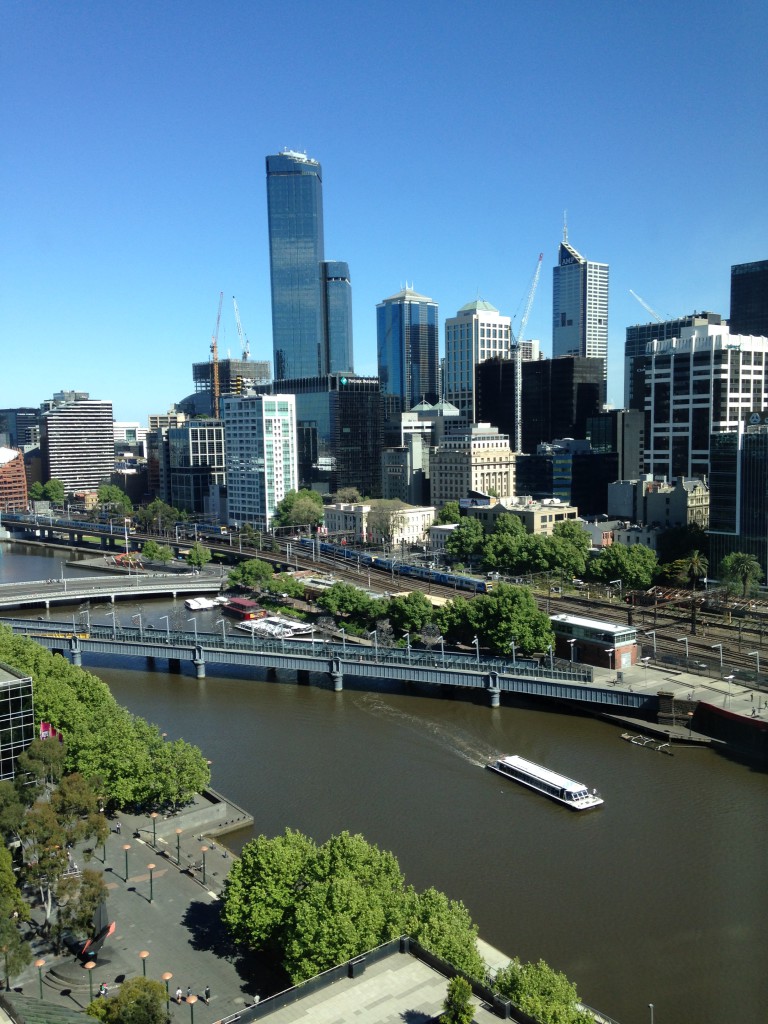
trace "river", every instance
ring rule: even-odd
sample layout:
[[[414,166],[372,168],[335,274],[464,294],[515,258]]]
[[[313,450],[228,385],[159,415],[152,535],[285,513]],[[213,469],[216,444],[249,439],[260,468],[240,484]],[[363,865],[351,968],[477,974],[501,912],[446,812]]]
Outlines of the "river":
[[[619,741],[619,728],[590,718],[560,714],[534,707],[490,707],[460,699],[441,699],[403,687],[368,691],[345,679],[345,691],[336,695],[320,677],[301,687],[287,677],[270,682],[255,673],[244,679],[209,666],[209,677],[198,682],[187,665],[182,675],[169,674],[163,661],[152,671],[141,663],[89,658],[84,666],[107,681],[118,701],[175,736],[197,743],[212,761],[213,784],[255,815],[255,833],[276,834],[290,826],[321,840],[345,828],[395,853],[408,880],[420,889],[431,885],[466,903],[485,940],[522,960],[545,960],[575,981],[583,1000],[625,1024],[648,1022],[652,1002],[656,1024],[747,1024],[765,1021],[768,992],[764,955],[768,945],[768,774],[704,749],[677,749],[672,759]],[[572,813],[481,768],[492,755],[517,752],[598,788],[606,803],[600,810],[582,814]],[[59,555],[31,554],[0,544],[0,581],[59,577]],[[119,603],[117,617],[127,625],[135,613],[160,626],[160,615],[190,618],[182,602]],[[195,613],[200,630],[213,628],[216,611]],[[108,622],[105,605],[91,609],[92,620]],[[236,850],[254,832],[230,838]]]

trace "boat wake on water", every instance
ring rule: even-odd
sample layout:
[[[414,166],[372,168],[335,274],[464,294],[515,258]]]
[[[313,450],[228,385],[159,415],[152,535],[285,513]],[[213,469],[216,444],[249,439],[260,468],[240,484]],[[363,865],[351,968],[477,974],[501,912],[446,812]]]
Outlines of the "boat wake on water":
[[[356,701],[359,707],[366,712],[380,718],[388,718],[397,724],[414,732],[418,732],[421,738],[430,740],[457,755],[470,764],[477,767],[484,767],[492,755],[490,751],[479,746],[476,738],[464,731],[408,712],[392,706],[375,694],[360,694]]]

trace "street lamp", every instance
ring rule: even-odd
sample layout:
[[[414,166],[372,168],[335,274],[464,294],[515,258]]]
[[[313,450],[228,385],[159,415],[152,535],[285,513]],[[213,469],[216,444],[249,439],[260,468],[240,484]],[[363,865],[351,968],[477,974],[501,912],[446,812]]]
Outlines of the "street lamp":
[[[651,637],[653,641],[653,652],[654,652],[653,656],[655,661],[657,655],[656,636],[656,631],[652,630],[645,633],[646,636]]]
[[[153,862],[147,865],[149,871],[150,877],[150,897],[149,902],[152,903],[153,901],[153,873],[156,866]]]
[[[648,1006],[650,1010],[650,1020],[651,1024],[654,1024],[654,1004],[649,1002]]]
[[[43,997],[42,969],[45,966],[46,960],[42,958],[36,960],[34,966],[38,968],[39,986],[39,996],[42,1001]]]
[[[756,658],[756,670],[758,677],[760,673],[760,657],[758,651],[751,652],[747,652],[747,656],[754,657]],[[759,678],[758,679],[758,687],[759,685]]]
[[[128,882],[128,852],[131,848],[131,844],[124,844],[122,848],[124,852],[125,874],[125,881]]]
[[[161,977],[165,984],[166,994],[167,1014],[170,1019],[170,1002],[169,983],[173,976],[173,972],[164,972]]]
[[[445,642],[444,638],[441,634],[438,638],[441,646],[441,659],[444,666],[445,663],[445,648],[444,646]]]
[[[340,630],[342,638],[342,646],[343,654],[345,657],[346,651],[346,637],[345,628],[342,626]]]
[[[150,815],[152,821],[153,835],[153,847],[156,846],[156,820],[158,816],[157,812],[153,811]]]
[[[202,882],[204,886],[206,883],[206,854],[210,848],[206,845],[201,846],[202,858]]]
[[[734,678],[733,673],[725,677],[725,679],[728,683],[728,703],[730,708],[731,702],[731,684]]]
[[[371,631],[373,632],[368,633],[368,638],[373,637],[374,641],[375,652],[376,660],[378,660],[378,639],[377,630]]]
[[[170,635],[169,620],[169,616],[160,616],[160,621],[165,620],[166,624],[166,638],[168,643],[170,643]]]
[[[513,664],[516,663],[516,652],[517,646],[514,639],[510,639],[510,643],[512,651],[512,658]]]
[[[146,960],[150,954],[148,950],[141,950],[138,957],[142,960],[143,977],[146,977]]]
[[[113,639],[116,639],[116,616],[114,611],[110,611],[106,613],[107,616],[112,618],[113,632]]]
[[[89,960],[84,966],[88,972],[90,1001],[93,1002],[93,976],[92,971],[96,966],[96,962],[93,960]],[[40,961],[36,962],[36,967],[40,962]],[[42,986],[41,988],[41,999],[42,997]]]
[[[180,837],[183,831],[181,828],[177,828],[175,831],[177,843],[176,842],[177,848],[177,864],[180,865]]]
[[[222,632],[223,644],[226,648],[226,620],[222,618],[223,619],[216,620],[215,625],[222,624]]]
[[[194,638],[196,647],[198,642],[197,625],[197,621],[196,617],[192,617],[186,621],[188,622],[192,622],[194,630]]]
[[[194,1005],[197,1001],[198,996],[194,995],[187,995],[186,1000],[190,1007],[191,1020],[191,1024],[194,1024]]]
[[[613,661],[614,651],[613,647],[608,649],[604,649],[606,654],[608,654],[609,662],[609,671],[613,671]]]
[[[712,650],[713,649],[719,648],[720,667],[721,673],[723,668],[723,644],[721,643],[710,645]]]
[[[570,649],[570,662],[573,663],[574,661],[574,646],[576,642],[576,638],[572,638],[567,641]]]
[[[406,648],[408,661],[410,662],[411,658],[411,647],[410,632],[404,632],[404,636],[406,639]]]
[[[137,614],[131,617],[133,622],[136,619],[138,619],[139,632],[140,636],[140,640],[143,640],[143,636],[142,617],[141,613],[137,613]]]
[[[688,637],[684,636],[679,638],[676,638],[676,642],[684,642],[685,646],[686,658],[686,667],[687,667],[689,655],[689,650]]]
[[[480,659],[480,648],[479,639],[476,635],[471,642],[474,644],[476,652],[476,661],[479,666]]]

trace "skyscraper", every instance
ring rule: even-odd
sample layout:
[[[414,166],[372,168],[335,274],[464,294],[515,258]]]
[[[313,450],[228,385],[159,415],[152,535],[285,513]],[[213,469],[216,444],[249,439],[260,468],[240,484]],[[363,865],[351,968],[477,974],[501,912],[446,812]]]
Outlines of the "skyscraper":
[[[41,448],[44,480],[59,479],[68,494],[83,490],[97,490],[101,484],[109,483],[115,468],[115,451],[112,402],[89,399],[88,393],[64,392],[55,395],[53,401],[42,404],[51,406],[41,419]]]
[[[511,353],[511,317],[501,315],[496,308],[484,300],[477,300],[464,305],[455,316],[446,320],[445,331],[444,391],[446,401],[458,408],[466,425],[477,422],[475,388],[476,365],[492,357],[509,358]]]
[[[324,239],[321,164],[293,150],[266,157],[272,308],[274,372],[275,380],[316,376],[332,372],[352,372],[351,293],[348,267],[345,263],[324,261]]]
[[[646,346],[653,341],[662,341],[680,337],[684,328],[709,325],[720,326],[722,321],[721,316],[715,313],[701,312],[670,320],[634,325],[626,327],[624,370],[624,405],[626,409],[643,410],[645,406],[645,371],[651,359],[646,353]]]
[[[387,409],[387,416],[409,410],[422,399],[432,403],[438,401],[438,306],[433,300],[408,287],[377,304],[377,337],[379,378]]]
[[[732,334],[768,337],[768,260],[731,266],[731,299],[729,324]]]
[[[567,235],[559,246],[558,263],[553,269],[553,358],[564,355],[602,358],[605,378],[607,374],[608,307],[609,268],[607,264],[588,261],[567,242]]]

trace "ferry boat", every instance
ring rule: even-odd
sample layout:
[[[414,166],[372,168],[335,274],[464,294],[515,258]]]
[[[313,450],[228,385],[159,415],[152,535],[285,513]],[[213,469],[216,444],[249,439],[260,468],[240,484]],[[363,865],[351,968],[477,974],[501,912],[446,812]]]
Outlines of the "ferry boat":
[[[185,600],[185,605],[188,610],[209,610],[216,607],[216,601],[205,597],[199,597]]]
[[[590,791],[584,784],[575,781],[516,755],[499,758],[486,766],[487,768],[524,785],[574,810],[587,810],[601,805],[605,802],[597,794],[596,790]]]

